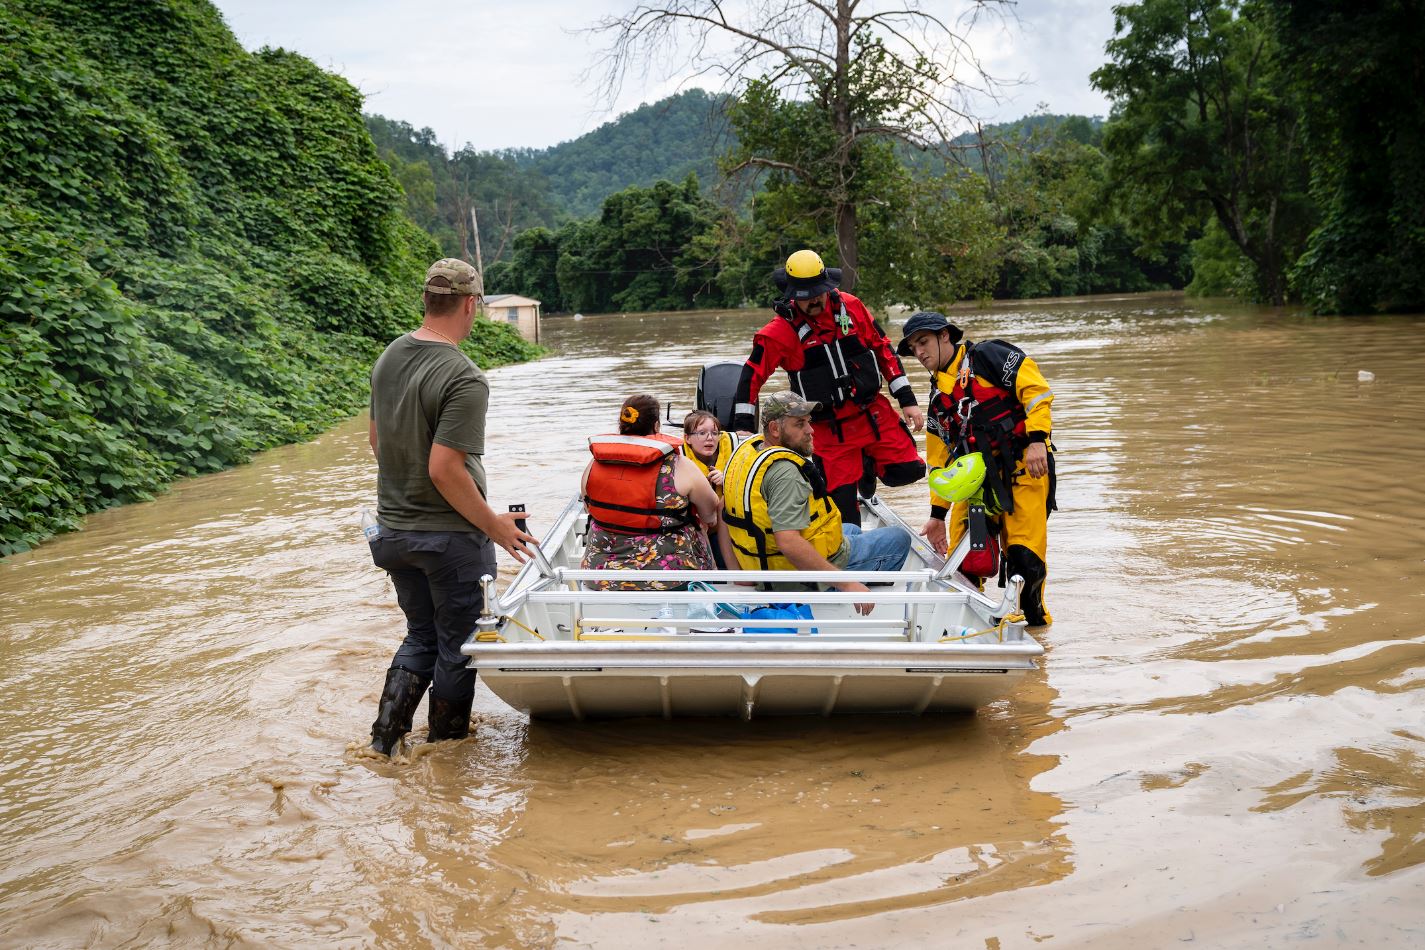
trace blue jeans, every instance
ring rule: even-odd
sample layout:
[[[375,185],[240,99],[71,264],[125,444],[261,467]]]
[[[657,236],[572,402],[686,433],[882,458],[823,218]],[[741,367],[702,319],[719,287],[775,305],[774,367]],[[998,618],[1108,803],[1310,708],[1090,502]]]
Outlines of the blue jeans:
[[[480,578],[486,574],[496,576],[495,546],[482,532],[406,531],[381,527],[380,536],[370,544],[374,564],[388,571],[407,622],[407,634],[390,665],[432,680],[432,696],[459,704],[467,702],[473,693],[476,674],[459,649],[471,635],[484,606]]]
[[[897,571],[904,565],[913,541],[909,533],[897,527],[884,527],[864,532],[859,525],[842,524],[842,531],[849,545],[849,557],[845,569],[849,571]]]

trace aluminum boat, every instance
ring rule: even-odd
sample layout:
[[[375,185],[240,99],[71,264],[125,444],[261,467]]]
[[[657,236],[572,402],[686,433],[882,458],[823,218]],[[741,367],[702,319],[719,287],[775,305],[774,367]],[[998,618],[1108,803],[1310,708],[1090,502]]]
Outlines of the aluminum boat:
[[[638,571],[581,569],[589,518],[578,498],[567,505],[536,552],[501,596],[492,578],[484,578],[486,613],[463,650],[490,690],[512,707],[539,719],[816,715],[973,710],[1007,693],[1043,653],[1017,608],[1022,581],[1014,576],[996,601],[982,593],[956,569],[970,548],[968,539],[943,559],[881,499],[860,499],[864,529],[897,525],[915,538],[906,565],[897,572],[709,571]],[[593,590],[586,585],[599,580],[695,582],[690,590]],[[747,616],[757,606],[791,601],[810,607],[810,617],[757,619]],[[807,583],[806,593],[771,592],[754,585],[766,581]],[[824,586],[845,579],[873,585],[870,593],[847,594]],[[855,603],[873,603],[870,615],[857,615]]]

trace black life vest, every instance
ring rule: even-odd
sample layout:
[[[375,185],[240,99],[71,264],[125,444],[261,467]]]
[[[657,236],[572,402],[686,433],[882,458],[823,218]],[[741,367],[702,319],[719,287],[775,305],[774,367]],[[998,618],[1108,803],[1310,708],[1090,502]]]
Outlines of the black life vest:
[[[1017,463],[1028,443],[1025,410],[1012,390],[986,381],[994,370],[975,366],[976,344],[966,343],[965,353],[957,367],[970,366],[969,386],[962,386],[958,372],[950,393],[943,392],[933,380],[929,406],[928,429],[946,443],[955,458],[977,452],[984,456],[986,470],[984,497],[987,506],[1009,512],[1014,510],[1012,487]],[[990,341],[994,347],[1006,347],[1022,356],[1023,352],[1001,341]]]
[[[795,309],[778,309],[779,315],[789,323],[803,347],[804,367],[798,371],[787,370],[791,389],[807,400],[820,403],[823,407],[812,419],[824,420],[832,418],[837,410],[849,402],[860,407],[868,406],[880,392],[881,378],[875,354],[855,332],[839,333],[830,342],[817,338],[813,325]],[[831,296],[831,307],[839,311],[844,305],[834,292]]]

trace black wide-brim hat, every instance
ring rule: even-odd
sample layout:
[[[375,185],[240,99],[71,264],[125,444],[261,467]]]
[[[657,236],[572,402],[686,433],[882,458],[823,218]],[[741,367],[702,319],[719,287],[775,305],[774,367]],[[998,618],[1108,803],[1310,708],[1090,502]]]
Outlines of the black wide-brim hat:
[[[963,337],[963,332],[957,327],[950,323],[947,317],[940,313],[932,311],[922,311],[914,314],[907,320],[902,329],[902,337],[897,346],[897,354],[903,357],[911,355],[910,340],[913,335],[922,331],[938,332],[947,329],[951,331],[951,343],[958,344]]]
[[[828,267],[823,270],[822,274],[809,278],[798,278],[790,277],[784,268],[778,268],[774,273],[774,281],[779,290],[783,291],[791,300],[806,300],[814,298],[838,288],[842,279],[842,269]]]

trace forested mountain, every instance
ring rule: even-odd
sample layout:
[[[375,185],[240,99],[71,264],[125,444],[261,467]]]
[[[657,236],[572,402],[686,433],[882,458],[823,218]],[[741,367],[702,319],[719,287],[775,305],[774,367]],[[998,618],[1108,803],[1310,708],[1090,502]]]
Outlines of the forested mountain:
[[[543,149],[511,149],[480,153],[467,145],[450,154],[431,131],[376,114],[364,118],[377,148],[406,193],[407,213],[451,255],[474,261],[477,249],[471,233],[472,207],[479,226],[481,256],[486,266],[511,260],[515,237],[534,227],[555,230],[569,221],[598,217],[606,200],[628,188],[645,189],[660,181],[683,184],[690,173],[697,177],[704,197],[716,197],[720,181],[719,158],[735,145],[735,136],[724,114],[729,97],[695,89],[640,107],[578,138]],[[987,161],[993,173],[1002,175],[1023,156],[1060,140],[1096,145],[1104,123],[1098,118],[1040,113],[961,135],[952,142],[959,167],[982,173]],[[948,164],[937,155],[902,148],[900,160],[921,174],[944,175]],[[739,211],[748,211],[745,195],[733,188],[723,196],[739,202]]]
[[[407,194],[407,213],[451,255],[475,260],[475,243],[470,229],[472,207],[479,226],[481,256],[486,264],[509,259],[513,237],[534,226],[556,227],[566,221],[597,215],[606,198],[631,186],[650,186],[659,181],[683,182],[691,172],[707,187],[717,183],[716,161],[726,136],[721,110],[725,98],[694,89],[633,110],[581,137],[543,149],[511,149],[482,153],[466,145],[451,154],[436,140],[434,131],[378,115],[366,115],[366,125],[380,153]]]
[[[722,111],[728,97],[692,89],[650,104],[644,105],[576,139],[544,149],[511,149],[496,153],[544,177],[555,205],[571,217],[587,217],[598,213],[605,198],[632,185],[648,186],[659,180],[682,182],[690,172],[697,175],[705,188],[717,182],[716,159],[729,145],[729,131]]]
[[[835,237],[803,209],[814,196],[790,196],[776,173],[752,180],[762,190],[729,189],[719,194],[720,168],[736,145],[736,118],[724,97],[693,90],[633,111],[578,139],[546,149],[479,153],[467,146],[450,156],[429,131],[375,115],[365,120],[379,151],[406,190],[407,212],[452,255],[476,260],[471,209],[479,223],[479,246],[491,292],[516,292],[541,300],[546,311],[674,309],[764,302],[772,268],[796,247],[817,246],[835,263]],[[868,272],[858,291],[870,301],[945,306],[957,299],[1130,291],[1182,286],[1187,280],[1181,242],[1143,257],[1121,224],[1100,215],[1102,119],[1039,114],[969,132],[951,142],[953,159],[899,147],[883,187],[900,203],[897,213],[884,201],[868,211]],[[731,204],[713,198],[744,195]]]
[[[436,240],[446,255],[475,261],[476,256],[471,227],[472,211],[479,226],[482,259],[487,264],[507,257],[511,238],[530,227],[554,225],[568,217],[552,194],[550,182],[540,173],[522,168],[508,158],[464,147],[451,156],[436,140],[431,128],[417,130],[408,123],[368,114],[364,121],[378,151],[405,192],[407,215]]]
[[[1104,158],[1100,150],[1102,120],[1042,114],[982,129],[955,142],[957,163],[906,149],[898,149],[882,173],[885,196],[900,203],[890,214],[868,208],[863,279],[855,292],[871,303],[942,307],[962,298],[1044,296],[1181,287],[1188,279],[1181,242],[1143,256],[1121,223],[1101,214]],[[598,215],[521,231],[509,244],[512,254],[488,266],[490,287],[541,299],[547,312],[670,309],[768,303],[773,292],[770,273],[793,249],[815,246],[835,265],[835,238],[823,221],[804,213],[816,197],[791,191],[784,179],[769,175],[748,206],[726,207],[711,201],[695,179],[631,186],[606,197]]]
[[[361,125],[361,96],[350,84],[286,50],[244,51],[211,4],[197,0],[144,4],[106,0],[9,0],[0,6],[0,340],[0,556],[28,548],[54,532],[74,527],[85,512],[149,496],[174,478],[222,469],[272,445],[313,437],[366,404],[368,365],[386,342],[419,319],[420,280],[437,248],[402,212],[401,193]],[[484,324],[470,351],[488,362],[527,357],[532,350],[504,325]]]

